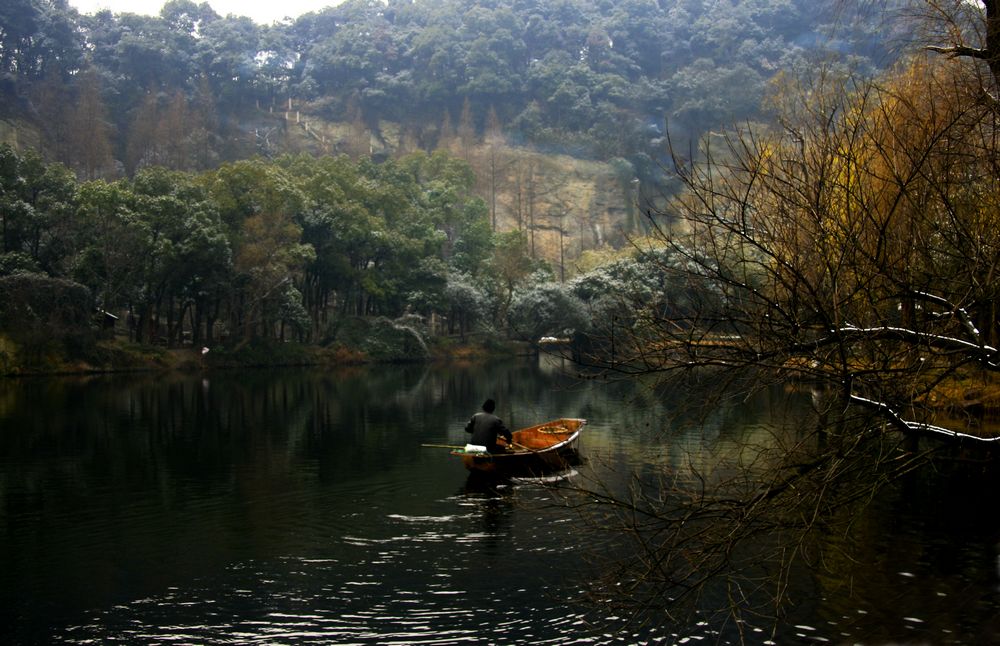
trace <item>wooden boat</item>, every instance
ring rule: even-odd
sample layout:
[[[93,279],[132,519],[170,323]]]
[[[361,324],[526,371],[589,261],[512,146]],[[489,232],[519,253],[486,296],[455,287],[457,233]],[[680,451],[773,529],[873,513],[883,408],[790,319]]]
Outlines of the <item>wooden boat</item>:
[[[561,418],[518,430],[513,432],[513,443],[502,453],[491,453],[461,449],[454,449],[451,454],[460,457],[468,470],[476,472],[507,474],[524,474],[541,473],[564,469],[576,460],[580,433],[586,423],[586,419],[568,418]],[[499,443],[504,444],[504,439],[500,438]]]

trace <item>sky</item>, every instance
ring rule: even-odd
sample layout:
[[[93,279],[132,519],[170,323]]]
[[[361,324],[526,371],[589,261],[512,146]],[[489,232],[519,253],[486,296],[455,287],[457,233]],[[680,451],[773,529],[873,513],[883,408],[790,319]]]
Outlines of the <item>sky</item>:
[[[287,16],[294,18],[302,14],[338,4],[340,0],[208,0],[208,2],[219,15],[233,14],[251,17],[257,24],[268,24],[281,20]],[[166,0],[69,0],[69,4],[85,15],[109,8],[114,13],[127,12],[152,15],[158,15],[162,6]],[[195,0],[195,4],[201,4],[202,0]]]

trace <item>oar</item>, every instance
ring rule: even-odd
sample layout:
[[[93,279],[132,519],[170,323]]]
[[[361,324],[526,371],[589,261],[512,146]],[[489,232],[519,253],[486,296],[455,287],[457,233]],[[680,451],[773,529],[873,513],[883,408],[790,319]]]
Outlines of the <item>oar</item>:
[[[435,444],[421,444],[421,447],[430,448],[436,448],[459,449],[463,449],[466,447],[463,445],[457,445]]]

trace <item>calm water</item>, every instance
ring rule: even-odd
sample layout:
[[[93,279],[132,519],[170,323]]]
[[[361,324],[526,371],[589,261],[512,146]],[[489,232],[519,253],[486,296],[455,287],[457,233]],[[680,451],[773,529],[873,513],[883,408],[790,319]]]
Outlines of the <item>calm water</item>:
[[[613,485],[625,472],[726,450],[771,423],[773,401],[766,397],[687,423],[670,415],[679,402],[630,387],[578,382],[564,375],[558,360],[470,368],[411,366],[326,371],[251,371],[163,377],[143,376],[0,381],[0,643],[409,644],[459,643],[540,644],[733,641],[725,628],[707,625],[680,636],[667,628],[622,627],[622,621],[573,603],[591,569],[596,544],[563,497],[548,484],[524,479],[499,487],[479,486],[444,449],[420,448],[421,443],[464,444],[463,423],[487,395],[498,398],[498,412],[513,428],[560,416],[587,417],[582,465],[567,477],[580,485],[597,476]],[[777,643],[982,643],[1000,641],[997,498],[916,485],[878,500],[858,524],[857,563],[846,562],[821,575],[803,571],[795,576],[801,601]]]

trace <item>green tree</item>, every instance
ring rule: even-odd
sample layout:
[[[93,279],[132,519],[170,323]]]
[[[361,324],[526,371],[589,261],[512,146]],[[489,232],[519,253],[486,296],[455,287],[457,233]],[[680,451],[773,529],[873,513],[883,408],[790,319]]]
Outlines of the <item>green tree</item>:
[[[568,338],[578,331],[588,329],[590,320],[584,303],[578,299],[565,284],[554,282],[542,282],[518,291],[511,303],[508,315],[510,326],[516,336],[526,341],[537,343],[542,337],[551,336],[562,338]]]
[[[135,319],[135,336],[138,341],[152,341],[163,326],[167,342],[176,343],[184,326],[185,315],[189,316],[192,341],[197,344],[203,339],[211,340],[212,334],[210,313],[222,281],[227,277],[231,264],[229,243],[217,212],[204,189],[189,175],[160,168],[142,170],[131,183],[135,201],[134,209],[144,238],[141,242],[144,250],[135,273],[142,285],[133,304]]]
[[[671,82],[674,104],[668,123],[679,132],[698,134],[707,130],[715,124],[729,124],[737,120],[739,115],[752,113],[764,97],[764,80],[759,73],[744,63],[721,67],[716,64],[714,60],[702,58],[677,72]]]
[[[79,32],[75,27],[78,16],[76,10],[70,7],[66,0],[11,0],[0,7],[0,71],[22,80],[32,80],[50,76],[59,76],[65,79],[80,68],[83,57],[83,43]]]
[[[491,316],[492,320],[501,323],[507,320],[508,311],[517,289],[531,274],[537,264],[530,256],[527,237],[524,231],[513,231],[505,233],[501,233],[495,236],[493,251],[488,270],[490,299],[493,309]]]
[[[469,275],[452,272],[448,277],[444,295],[445,300],[449,333],[458,333],[464,341],[468,332],[472,329],[475,324],[486,317],[488,310],[485,292]]]
[[[109,183],[103,180],[96,180],[79,185],[79,211],[81,222],[81,250],[73,269],[75,279],[91,289],[99,306],[109,311],[131,301],[140,287],[140,279],[136,274],[136,268],[140,266],[147,251],[142,228],[138,223],[133,208],[135,200],[130,188],[122,182]]]
[[[216,102],[230,110],[236,110],[240,105],[254,104],[257,99],[266,98],[268,92],[267,83],[261,79],[256,58],[261,49],[261,29],[248,18],[231,16],[206,20],[199,30],[199,37],[193,50],[193,56],[198,68],[205,76],[212,89]]]
[[[148,92],[170,87],[185,87],[188,81],[194,76],[192,55],[198,44],[194,34],[183,20],[171,23],[158,16],[149,16],[127,13],[115,16],[115,24],[111,31],[113,35],[113,50],[108,52],[114,57],[106,62],[110,71],[127,83],[129,96],[138,96],[144,91]]]
[[[23,164],[22,176],[26,179],[27,199],[32,208],[32,216],[23,241],[24,249],[44,272],[56,277],[65,277],[69,275],[71,259],[78,250],[77,184],[73,173],[63,165],[56,163],[46,164],[35,153],[27,152],[22,156]]]
[[[303,270],[315,256],[312,246],[302,242],[302,226],[298,223],[304,207],[304,196],[288,174],[278,167],[260,160],[250,160],[222,166],[216,171],[206,174],[203,179],[226,227],[233,256],[233,276],[229,307],[231,329],[247,338],[259,335],[270,336],[276,333],[278,305],[286,293],[286,283],[294,285],[303,278]]]
[[[93,303],[91,293],[83,286],[70,281],[32,273],[18,273],[13,275],[0,276],[0,334],[14,340],[18,345],[18,361],[25,364],[42,364],[46,355],[77,356],[92,343],[91,318]]]

